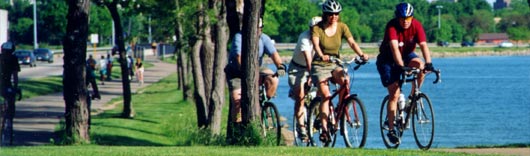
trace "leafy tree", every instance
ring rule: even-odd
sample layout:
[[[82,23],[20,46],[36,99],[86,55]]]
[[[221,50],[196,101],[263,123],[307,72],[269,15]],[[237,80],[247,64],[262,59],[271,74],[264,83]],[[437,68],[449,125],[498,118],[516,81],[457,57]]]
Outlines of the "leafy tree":
[[[37,22],[38,42],[51,44],[54,45],[61,45],[65,32],[64,28],[66,27],[67,21],[64,17],[65,14],[67,14],[67,5],[66,1],[54,0],[50,0],[48,1],[37,1],[37,14],[38,18]]]
[[[319,6],[306,0],[297,1],[289,0],[277,0],[273,1],[266,1],[266,8],[264,17],[264,25],[263,32],[267,34],[278,42],[296,42],[298,38],[298,34],[308,29],[308,21],[314,16],[320,16],[321,10]]]
[[[91,7],[89,31],[90,34],[98,34],[100,43],[98,44],[105,44],[104,40],[105,41],[110,41],[109,45],[114,45],[114,41],[112,41],[112,29],[113,25],[112,18],[109,12],[106,8],[97,6],[98,5],[91,5]]]

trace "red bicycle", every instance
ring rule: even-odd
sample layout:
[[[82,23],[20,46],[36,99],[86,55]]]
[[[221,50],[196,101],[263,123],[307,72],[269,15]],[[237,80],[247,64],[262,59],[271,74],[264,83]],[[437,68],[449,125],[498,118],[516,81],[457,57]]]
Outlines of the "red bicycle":
[[[322,142],[319,138],[324,132],[322,129],[322,125],[319,116],[320,112],[319,109],[321,102],[320,96],[312,100],[309,108],[308,119],[309,123],[307,129],[310,141],[310,145],[315,146],[324,147],[335,146],[337,134],[338,131],[343,136],[346,147],[359,148],[363,148],[366,142],[368,128],[366,111],[362,102],[358,96],[354,93],[347,96],[334,108],[333,99],[338,99],[338,93],[344,89],[347,89],[348,87],[335,84],[336,88],[332,94],[329,106],[328,125],[327,124],[328,130],[327,135],[331,140],[328,142]],[[352,71],[358,70],[360,66],[366,64],[361,58],[355,58],[349,61],[345,61],[335,58],[331,58],[331,62],[333,62],[344,69],[342,74],[348,75],[348,68],[351,67]],[[350,82],[353,83],[353,76],[350,76]],[[351,66],[355,62],[356,66]]]

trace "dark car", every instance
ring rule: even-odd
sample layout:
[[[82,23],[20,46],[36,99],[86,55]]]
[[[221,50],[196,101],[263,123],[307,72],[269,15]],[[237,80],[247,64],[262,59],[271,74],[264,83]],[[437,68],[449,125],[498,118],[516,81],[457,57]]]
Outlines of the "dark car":
[[[29,65],[31,67],[35,67],[36,65],[36,58],[33,52],[34,51],[26,50],[17,50],[13,53],[15,54],[19,61],[19,64],[24,65]]]
[[[463,41],[461,44],[462,47],[473,47],[474,45],[474,43],[470,41]]]
[[[448,47],[449,46],[449,42],[445,41],[439,41],[438,40],[437,45],[443,47]]]
[[[53,51],[49,50],[51,49],[41,48],[39,48],[34,50],[34,54],[36,58],[37,61],[47,61],[48,63],[52,63],[54,62],[54,58],[53,55],[54,57]]]

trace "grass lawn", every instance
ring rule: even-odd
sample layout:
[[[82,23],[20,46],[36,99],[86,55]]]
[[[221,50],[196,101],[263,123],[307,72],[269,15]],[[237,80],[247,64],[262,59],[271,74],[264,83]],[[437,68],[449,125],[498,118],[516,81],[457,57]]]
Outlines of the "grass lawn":
[[[16,156],[21,155],[25,156],[38,155],[67,156],[78,155],[111,156],[156,155],[464,155],[460,153],[451,153],[415,150],[358,149],[334,148],[319,148],[313,147],[307,148],[280,146],[282,147],[266,146],[253,146],[245,147],[224,145],[224,134],[218,137],[202,133],[196,128],[195,106],[191,103],[183,100],[181,91],[176,89],[176,76],[174,74],[141,90],[132,96],[133,105],[136,115],[134,119],[119,118],[122,108],[120,103],[114,110],[109,110],[92,118],[91,137],[91,144],[64,146],[57,145],[41,146],[11,147],[1,147],[0,155]],[[225,118],[222,123],[227,123]],[[222,132],[225,133],[224,126]],[[224,113],[226,114],[226,107]]]

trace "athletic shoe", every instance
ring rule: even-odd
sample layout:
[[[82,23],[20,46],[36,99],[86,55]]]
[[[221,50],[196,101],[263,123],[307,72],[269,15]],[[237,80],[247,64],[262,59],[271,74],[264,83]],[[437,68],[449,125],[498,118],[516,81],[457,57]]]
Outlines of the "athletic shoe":
[[[391,143],[396,144],[400,144],[400,140],[397,135],[395,130],[390,130],[388,134],[387,135],[388,138]]]

